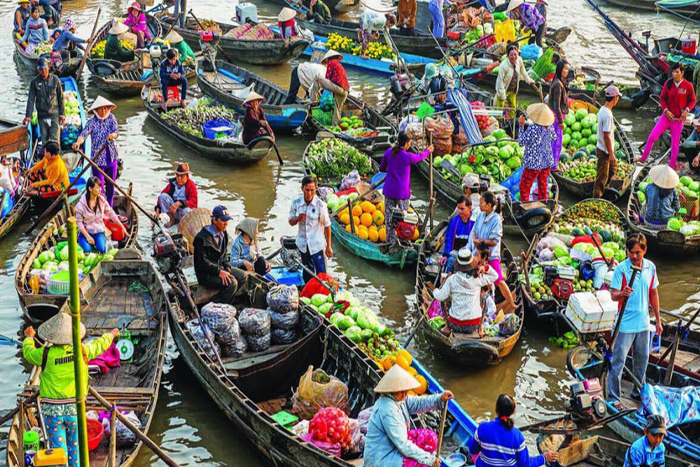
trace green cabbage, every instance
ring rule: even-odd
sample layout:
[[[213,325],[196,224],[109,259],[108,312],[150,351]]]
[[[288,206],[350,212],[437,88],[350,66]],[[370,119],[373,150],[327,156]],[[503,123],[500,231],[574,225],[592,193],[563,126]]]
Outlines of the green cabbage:
[[[311,303],[316,306],[319,307],[324,304],[327,300],[327,296],[323,294],[314,294],[311,298]]]
[[[362,330],[359,326],[352,326],[350,327],[344,331],[344,334],[354,342],[359,344],[362,340],[361,334]]]

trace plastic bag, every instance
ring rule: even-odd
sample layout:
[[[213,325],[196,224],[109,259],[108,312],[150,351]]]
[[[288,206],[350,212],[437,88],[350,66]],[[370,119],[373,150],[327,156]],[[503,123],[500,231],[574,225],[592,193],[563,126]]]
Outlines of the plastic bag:
[[[198,319],[194,319],[187,323],[188,330],[189,330],[195,340],[206,354],[212,359],[216,359],[216,355],[220,353],[220,347],[215,340],[215,336],[213,332],[206,327],[201,325]],[[213,344],[213,349],[210,342]],[[206,339],[208,335],[209,339]]]
[[[222,345],[221,350],[222,354],[227,357],[239,358],[245,354],[248,348],[248,344],[245,338],[241,336],[238,340],[237,340],[231,345]]]
[[[252,336],[250,335],[246,336],[249,351],[254,352],[260,352],[269,349],[271,342],[271,334],[269,330],[268,333],[264,335],[260,336]]]
[[[267,294],[267,302],[270,309],[278,313],[286,313],[298,310],[299,304],[299,291],[295,285],[290,286],[284,285],[278,285],[271,287]]]
[[[555,255],[553,251],[548,249],[543,249],[538,255],[538,259],[540,262],[551,261],[555,259]]]
[[[329,111],[334,109],[335,105],[335,100],[333,94],[327,90],[323,90],[320,100],[320,108],[325,112]]]
[[[540,240],[536,246],[536,250],[535,251],[538,255],[543,249],[547,249],[554,250],[558,246],[567,249],[567,245],[561,240],[552,236],[548,235]]]
[[[271,327],[270,312],[267,310],[252,308],[245,308],[240,312],[239,321],[240,326],[247,336],[258,337],[269,336]]]
[[[362,434],[366,434],[370,418],[374,411],[374,406],[370,406],[359,413],[357,419],[359,423],[360,430]]]
[[[356,170],[352,170],[349,174],[345,175],[342,179],[339,191],[344,191],[352,189],[356,187],[360,183],[361,179],[359,172]]]
[[[417,115],[409,114],[409,115],[403,118],[400,123],[398,127],[399,131],[406,131],[407,128],[409,124],[418,124],[422,129],[422,123],[421,119]]]
[[[365,436],[362,432],[359,421],[355,419],[350,419],[349,423],[350,425],[350,435],[351,439],[348,447],[345,453],[344,452],[344,457],[348,458],[352,458],[356,457],[360,455],[364,452],[365,442]]]
[[[520,326],[520,318],[516,313],[511,313],[506,315],[503,320],[498,323],[499,329],[499,334],[502,336],[509,336],[515,334]]]
[[[329,376],[321,369],[314,370],[313,366],[309,366],[308,370],[300,379],[299,387],[292,397],[293,407],[293,412],[302,419],[311,419],[319,409],[327,407],[335,407],[340,409],[347,413],[349,412],[348,389],[346,385],[341,381],[333,376]]]
[[[116,419],[115,427],[116,433],[116,447],[123,448],[132,446],[135,444],[137,439],[135,434],[118,419]],[[125,412],[120,411],[129,421],[139,429],[142,427],[141,422],[137,415],[133,411]],[[104,429],[104,436],[109,437],[111,433],[110,418],[104,416],[101,422]]]
[[[317,191],[317,195],[321,200],[326,201],[327,196],[334,193],[334,189],[332,187],[324,186],[320,186]]]
[[[273,329],[271,332],[271,340],[272,344],[277,345],[287,345],[291,344],[299,339],[299,332],[295,329],[288,330],[282,329]]]
[[[332,455],[339,457],[341,456],[341,443],[328,443],[314,440],[310,434],[307,434],[300,437],[310,443],[314,445],[320,449]]]
[[[420,150],[421,151],[427,147],[425,135],[425,131],[422,123],[410,123],[406,125],[405,133],[410,137],[416,150]]]
[[[299,323],[299,315],[298,311],[294,311],[286,313],[279,313],[272,311],[270,312],[271,324],[271,328],[274,330],[292,330],[296,329]]]
[[[294,425],[290,430],[292,433],[298,436],[302,437],[307,434],[308,434],[309,421],[307,420],[301,420],[301,421]]]

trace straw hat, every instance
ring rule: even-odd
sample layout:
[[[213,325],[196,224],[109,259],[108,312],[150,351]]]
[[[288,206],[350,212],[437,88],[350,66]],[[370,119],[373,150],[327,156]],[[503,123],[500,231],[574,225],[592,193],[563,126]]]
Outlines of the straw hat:
[[[393,365],[389,371],[388,371],[373,390],[377,393],[392,393],[416,389],[420,387],[420,383],[405,370],[398,365]]]
[[[121,22],[117,22],[115,25],[110,28],[108,32],[109,34],[120,35],[129,31],[129,28]]]
[[[469,248],[465,247],[459,250],[457,256],[455,263],[455,270],[462,272],[468,272],[473,269],[472,262],[473,257],[471,252]]]
[[[141,5],[136,1],[132,3],[127,10],[130,13],[132,9],[135,9],[140,12],[142,11]]]
[[[297,14],[297,12],[290,8],[286,7],[281,10],[281,11],[278,16],[278,21],[281,22],[285,22],[290,20],[294,18]]]
[[[171,30],[166,36],[164,40],[169,42],[171,44],[175,44],[183,41],[183,39],[181,35],[177,32],[175,30]]]
[[[266,99],[265,98],[254,91],[251,91],[246,98],[243,103],[244,105],[253,101],[260,100],[265,101]]]
[[[111,109],[110,110],[114,109],[118,106],[107,99],[100,95],[95,100],[91,106],[88,110],[88,113],[92,112],[98,108],[105,107],[110,107]]]
[[[676,187],[679,182],[679,177],[675,170],[667,165],[658,165],[650,169],[649,176],[654,184],[664,189],[670,189]]]
[[[551,126],[554,122],[555,118],[553,112],[546,104],[542,103],[537,103],[535,104],[531,104],[527,109],[527,114],[530,119],[536,124],[545,127]]]
[[[330,59],[334,57],[339,57],[339,61],[343,59],[343,55],[338,52],[334,50],[328,50],[321,61],[321,63],[323,63]]]
[[[66,313],[60,312],[39,326],[38,330],[38,334],[40,338],[55,345],[59,345],[72,344],[72,319],[70,315]],[[81,339],[85,336],[86,332],[85,326],[81,322]]]
[[[191,174],[190,170],[189,165],[188,163],[180,163],[177,167],[175,173],[179,175],[189,175]]]
[[[18,4],[29,3],[31,2],[28,0],[19,0],[18,3]]]
[[[507,13],[519,7],[524,3],[524,0],[510,0],[509,4],[506,10],[506,14]]]
[[[434,63],[428,63],[425,68],[424,77],[424,79],[431,79],[436,76],[438,72],[437,68]]]
[[[254,218],[244,218],[236,227],[236,231],[239,231],[248,235],[251,239],[255,238],[258,228],[259,221]]]

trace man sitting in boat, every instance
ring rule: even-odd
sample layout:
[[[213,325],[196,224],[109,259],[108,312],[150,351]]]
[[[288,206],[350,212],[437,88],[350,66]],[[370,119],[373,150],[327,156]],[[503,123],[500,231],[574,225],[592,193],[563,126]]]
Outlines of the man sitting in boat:
[[[644,436],[635,441],[628,449],[625,456],[624,467],[651,466],[665,466],[665,448],[663,440],[667,433],[666,426],[666,422],[663,416],[656,414],[650,414],[646,420],[646,425],[644,429]]]
[[[457,215],[452,217],[445,233],[443,255],[440,260],[440,264],[446,264],[446,272],[451,273],[454,268],[454,264],[458,251],[467,245],[469,240],[469,236],[473,227],[474,223],[471,219],[471,200],[464,195],[460,195],[457,200],[456,205]]]
[[[196,186],[190,177],[191,172],[187,163],[180,163],[177,167],[174,178],[170,179],[167,186],[164,188],[158,198],[158,202],[155,211],[157,216],[164,212],[168,217],[170,221],[164,226],[168,228],[176,224],[191,210],[197,208],[198,204],[198,195]]]
[[[281,10],[278,16],[278,25],[280,33],[282,39],[290,39],[300,35],[298,30],[297,25],[294,19],[296,16],[297,12],[290,8],[286,7]]]
[[[357,32],[358,41],[361,43],[361,58],[367,58],[365,51],[370,41],[379,39],[381,33],[387,31],[396,24],[396,17],[391,13],[387,13],[383,14],[369,10],[367,10],[360,15],[359,24],[360,28]]]
[[[440,410],[442,406],[455,396],[449,391],[427,396],[409,396],[408,392],[420,387],[421,383],[398,365],[393,365],[373,390],[381,395],[374,404],[374,410],[369,419],[365,441],[364,467],[402,467],[409,459],[423,465],[438,467],[443,463],[435,454],[422,449],[408,439],[410,419],[410,415]],[[433,432],[435,445],[438,437]]]
[[[446,326],[440,331],[449,335],[450,331],[458,333],[472,334],[478,332],[479,338],[484,336],[482,320],[483,310],[481,302],[481,289],[496,282],[498,275],[494,268],[486,265],[481,269],[476,266],[476,261],[469,248],[463,248],[458,251],[455,267],[456,273],[448,277],[443,285],[433,291],[434,298],[440,301],[451,299],[451,303]]]
[[[31,11],[31,15],[25,26],[25,32],[20,41],[22,43],[26,43],[25,51],[27,55],[32,55],[35,48],[42,42],[49,40],[49,35],[48,26],[45,20],[39,16],[39,7],[33,7]]]
[[[126,62],[133,61],[135,57],[133,50],[126,49],[120,42],[120,36],[128,31],[128,27],[120,22],[118,22],[108,30],[108,34],[105,45],[104,56],[105,60],[114,60],[120,62]]]
[[[171,30],[165,38],[164,40],[168,41],[171,47],[178,52],[178,58],[183,65],[194,65],[196,61],[196,57],[194,53],[188,44],[184,40],[180,34],[173,30]]]
[[[84,51],[84,47],[82,44],[86,43],[86,40],[80,38],[75,35],[77,28],[75,21],[71,18],[66,18],[64,22],[64,27],[58,38],[54,43],[53,50],[61,52],[63,60],[68,60],[70,57],[70,52],[75,50],[77,47]]]
[[[182,107],[185,107],[185,101],[187,94],[187,88],[188,84],[184,69],[177,57],[177,52],[172,49],[168,49],[166,56],[167,59],[161,63],[159,73],[163,99],[162,107],[165,111],[168,99],[168,88],[173,87],[180,87],[180,92],[179,101]]]
[[[310,62],[304,62],[293,68],[290,80],[290,85],[287,97],[283,103],[283,105],[290,105],[296,102],[299,89],[302,88],[306,91],[306,97],[309,98],[309,91],[311,87],[316,79],[325,77],[326,73],[326,65]]]
[[[44,158],[40,161],[32,166],[27,172],[27,177],[31,183],[28,192],[29,195],[36,196],[42,193],[61,191],[62,189],[67,188],[70,184],[67,168],[63,160],[60,156],[58,143],[54,141],[48,141],[44,147]]]
[[[219,205],[212,212],[212,220],[211,224],[201,229],[193,240],[194,252],[194,268],[198,283],[202,286],[218,290],[217,294],[212,298],[211,302],[232,304],[236,295],[245,291],[248,277],[243,271],[231,267],[227,258],[229,250],[229,239],[226,231],[228,223],[231,219],[225,206]]]
[[[685,139],[681,146],[681,150],[686,156],[686,157],[694,162],[696,159],[700,161],[698,157],[700,154],[700,118],[696,118],[693,122],[693,130],[689,136]],[[692,171],[693,164],[691,164],[691,169]],[[700,69],[700,67],[696,68]]]
[[[665,229],[670,218],[676,215],[680,207],[680,202],[676,187],[679,182],[679,177],[675,170],[664,164],[653,167],[648,174],[652,181],[645,187],[646,203],[646,207],[643,220],[646,226],[656,230],[660,230]]]
[[[330,10],[326,4],[321,0],[311,0],[309,4],[309,9],[307,15],[307,20],[312,20],[316,23],[321,24],[330,24],[332,17]]]
[[[43,9],[44,13],[42,17],[47,23],[50,26],[56,25],[60,22],[62,10],[62,4],[60,0],[39,0],[38,3]]]
[[[256,273],[263,276],[271,269],[270,264],[265,261],[265,257],[261,253],[258,243],[258,219],[250,218],[246,218],[236,226],[236,231],[238,235],[235,239],[231,248],[230,261],[232,267]]]
[[[17,36],[17,38],[21,38],[25,33],[26,24],[30,16],[30,0],[19,0],[19,5],[16,9],[14,15],[14,30]]]

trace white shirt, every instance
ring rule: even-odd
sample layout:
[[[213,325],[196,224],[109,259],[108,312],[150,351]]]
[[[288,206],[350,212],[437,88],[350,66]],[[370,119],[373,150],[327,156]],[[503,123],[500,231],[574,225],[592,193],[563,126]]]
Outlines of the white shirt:
[[[362,29],[366,31],[374,31],[379,32],[383,30],[386,26],[386,16],[382,14],[368,10],[360,14],[361,25],[362,23]]]
[[[302,87],[308,91],[316,78],[317,77],[325,78],[326,72],[326,66],[319,64],[309,62],[305,62],[300,64],[297,68],[298,78]]]
[[[463,321],[473,320],[482,316],[481,297],[481,287],[493,284],[497,280],[498,275],[495,269],[489,267],[485,273],[475,278],[459,272],[451,275],[440,288],[433,291],[434,298],[440,301],[444,301],[451,296],[452,300],[449,315],[456,320]]]
[[[602,106],[598,113],[598,122],[597,143],[596,147],[602,151],[607,154],[608,152],[607,148],[605,145],[605,132],[609,132],[614,133],[614,121],[612,111],[605,106]]]
[[[311,202],[307,205],[302,194],[292,202],[289,214],[289,219],[297,217],[301,214],[306,214],[306,222],[298,222],[298,232],[296,240],[296,244],[300,251],[304,253],[308,252],[312,255],[325,250],[327,245],[324,233],[324,229],[331,225],[327,204],[320,199],[315,195]]]

